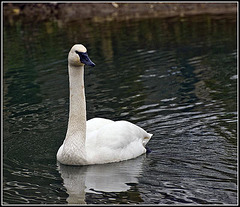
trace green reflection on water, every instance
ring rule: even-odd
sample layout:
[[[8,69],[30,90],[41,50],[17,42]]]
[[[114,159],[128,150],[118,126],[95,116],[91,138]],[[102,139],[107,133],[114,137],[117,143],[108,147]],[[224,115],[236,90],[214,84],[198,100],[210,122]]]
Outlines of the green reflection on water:
[[[141,116],[134,111],[146,104],[162,104],[161,100],[174,97],[174,104],[180,104],[202,102],[210,103],[214,101],[218,103],[207,108],[200,106],[190,110],[205,110],[220,111],[219,120],[220,126],[212,126],[218,134],[229,139],[236,148],[236,94],[237,90],[236,67],[236,19],[232,16],[201,16],[179,18],[132,20],[117,22],[94,22],[90,20],[79,22],[65,23],[60,21],[39,23],[38,25],[31,25],[18,21],[12,25],[4,25],[4,68],[3,72],[4,80],[4,157],[7,161],[16,159],[19,163],[26,162],[28,167],[35,167],[40,163],[44,164],[47,160],[50,164],[55,165],[55,154],[63,139],[67,124],[68,108],[68,92],[67,53],[74,43],[83,43],[88,49],[90,58],[97,64],[97,69],[91,70],[86,69],[86,91],[88,106],[88,118],[102,115],[112,119],[133,117],[137,120]],[[133,186],[133,192],[120,193],[116,199],[115,203],[138,203],[142,202],[137,187]],[[179,74],[165,79],[152,79],[142,78],[147,74],[159,76],[169,74],[168,69],[174,71],[174,67]],[[37,177],[31,177],[31,181],[41,185]],[[6,180],[17,178],[9,174]],[[55,203],[54,198],[48,198],[49,203]],[[155,74],[150,73],[154,68]]]

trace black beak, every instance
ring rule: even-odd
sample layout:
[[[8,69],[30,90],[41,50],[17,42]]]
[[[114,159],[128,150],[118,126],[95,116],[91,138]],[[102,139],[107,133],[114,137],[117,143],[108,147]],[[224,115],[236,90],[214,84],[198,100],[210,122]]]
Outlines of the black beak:
[[[80,58],[80,62],[86,65],[94,67],[95,65],[90,59],[88,56],[87,52],[84,52],[86,53],[76,51],[76,52],[79,56]]]

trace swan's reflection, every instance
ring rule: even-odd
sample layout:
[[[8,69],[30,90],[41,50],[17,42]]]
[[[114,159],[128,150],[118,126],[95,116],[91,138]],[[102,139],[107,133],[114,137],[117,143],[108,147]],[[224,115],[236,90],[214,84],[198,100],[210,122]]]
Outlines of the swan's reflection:
[[[115,163],[103,164],[99,165],[81,166],[68,166],[57,163],[59,171],[64,182],[64,186],[66,187],[68,195],[67,202],[72,204],[75,203],[81,204],[85,203],[85,193],[96,193],[100,191],[105,192],[121,192],[129,190],[131,186],[127,184],[132,183],[138,183],[137,177],[141,174],[142,170],[142,165],[145,155],[140,156],[140,157],[130,160]]]

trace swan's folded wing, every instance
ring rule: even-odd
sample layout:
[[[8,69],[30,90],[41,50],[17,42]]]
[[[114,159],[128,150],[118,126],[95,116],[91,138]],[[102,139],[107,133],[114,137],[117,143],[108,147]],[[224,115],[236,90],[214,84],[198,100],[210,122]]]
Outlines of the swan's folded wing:
[[[138,156],[146,152],[145,145],[149,140],[151,138],[151,134],[147,133],[144,129],[141,128],[136,125],[126,121],[118,121],[111,123],[107,124],[97,130],[91,132],[87,134],[87,139],[86,146],[88,150],[90,156],[94,157],[98,157],[102,160],[108,160],[119,161],[133,158]]]

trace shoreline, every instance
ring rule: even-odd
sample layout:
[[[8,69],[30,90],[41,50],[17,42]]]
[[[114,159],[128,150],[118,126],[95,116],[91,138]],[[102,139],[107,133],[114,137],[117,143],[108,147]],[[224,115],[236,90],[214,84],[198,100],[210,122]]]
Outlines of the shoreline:
[[[117,19],[122,20],[137,18],[160,17],[164,18],[180,16],[181,17],[194,15],[209,14],[221,15],[222,14],[237,14],[237,3],[192,3],[166,3],[162,2],[136,3],[135,2],[129,3],[117,3],[119,2],[112,3],[108,2],[104,3],[63,3],[59,2],[57,3],[3,3],[3,17],[4,21],[9,22],[20,20],[26,22],[39,22],[53,20],[60,20],[64,22],[69,22],[81,19],[90,19],[94,21],[109,21]]]

